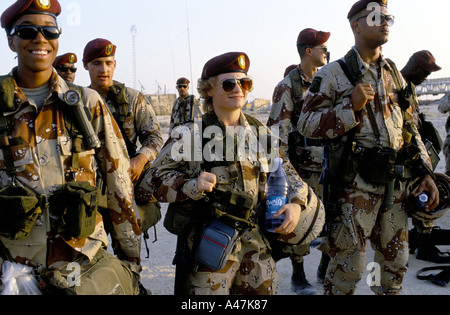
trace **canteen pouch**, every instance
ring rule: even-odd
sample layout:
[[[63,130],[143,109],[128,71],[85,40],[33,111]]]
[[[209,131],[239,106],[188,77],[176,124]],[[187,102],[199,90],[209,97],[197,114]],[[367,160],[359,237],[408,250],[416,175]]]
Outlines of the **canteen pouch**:
[[[50,209],[50,213],[58,219],[58,233],[67,238],[86,238],[92,234],[95,229],[98,207],[97,203],[98,189],[92,186],[87,182],[70,182],[54,193],[49,199]]]
[[[224,268],[232,251],[233,250],[239,234],[237,230],[215,219],[213,219],[203,232],[195,255],[196,261],[215,271],[218,271]]]
[[[192,220],[194,205],[194,201],[184,201],[186,202],[169,203],[167,211],[163,223],[164,226],[169,232],[178,236],[186,236],[192,226]]]
[[[0,217],[2,218],[0,221],[0,235],[13,240],[22,240],[28,237],[31,230],[40,214],[42,214],[42,210],[45,206],[45,196],[37,196],[34,192],[27,188],[22,186],[9,186],[0,190]]]
[[[73,262],[64,265],[57,269],[45,269],[40,273],[41,278],[49,284],[44,292],[45,295],[59,294],[62,292],[66,295],[138,295],[139,291],[139,271],[136,264],[129,262],[120,260],[104,249],[100,249],[91,261],[81,258]]]

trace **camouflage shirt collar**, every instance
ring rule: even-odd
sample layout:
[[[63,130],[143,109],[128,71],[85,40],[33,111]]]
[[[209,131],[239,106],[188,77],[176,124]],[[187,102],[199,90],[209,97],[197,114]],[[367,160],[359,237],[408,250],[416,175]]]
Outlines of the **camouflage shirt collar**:
[[[46,99],[57,96],[58,94],[63,93],[63,87],[65,86],[67,90],[67,84],[61,84],[66,82],[59,76],[53,68],[53,71],[49,81],[49,91]],[[17,82],[15,78],[17,73],[18,68],[16,67],[8,74],[13,78],[14,90],[14,102],[17,110],[19,110],[24,103],[29,103],[27,98],[24,93],[21,89],[17,84]]]
[[[301,67],[301,63],[297,68],[300,74],[300,78],[301,78],[303,82],[302,82],[305,87],[307,84],[310,85],[312,84],[312,78],[309,78],[305,73]]]
[[[364,75],[370,68],[371,65],[368,63],[364,62],[360,56],[358,51],[354,45],[352,48],[355,52],[356,52],[358,64],[362,74]],[[383,54],[380,54],[380,56],[379,60],[380,66],[385,68],[389,71],[392,70],[389,64],[384,57]]]

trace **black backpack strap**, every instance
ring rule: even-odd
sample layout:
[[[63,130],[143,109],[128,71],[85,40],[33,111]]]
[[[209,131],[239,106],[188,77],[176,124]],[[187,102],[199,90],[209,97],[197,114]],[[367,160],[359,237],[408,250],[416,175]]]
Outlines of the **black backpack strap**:
[[[417,278],[421,280],[428,280],[434,284],[445,288],[450,281],[450,266],[433,266],[435,267],[430,267],[424,268],[418,271],[417,274]],[[439,273],[435,274],[430,274],[426,275],[424,274],[429,272],[431,271],[440,271]]]
[[[300,74],[300,70],[297,68],[288,73],[291,81],[292,91],[292,99],[294,103],[294,109],[293,114],[291,118],[291,121],[294,126],[296,126],[298,122],[302,108],[303,102],[303,89],[302,80]]]

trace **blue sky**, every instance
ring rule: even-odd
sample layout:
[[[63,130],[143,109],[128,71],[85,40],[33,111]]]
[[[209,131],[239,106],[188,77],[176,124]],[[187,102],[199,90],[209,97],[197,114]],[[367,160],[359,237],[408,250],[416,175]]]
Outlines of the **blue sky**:
[[[86,43],[97,37],[107,38],[119,47],[116,56],[118,67],[114,78],[133,88],[132,46],[131,26],[136,25],[136,56],[138,88],[144,87],[146,93],[155,93],[160,85],[163,92],[175,93],[175,80],[181,76],[192,77],[194,90],[205,62],[219,54],[231,51],[245,51],[252,61],[249,73],[255,80],[255,88],[249,97],[270,99],[274,88],[281,79],[286,67],[299,61],[295,44],[298,34],[302,29],[310,27],[332,33],[328,45],[334,60],[343,56],[353,45],[354,39],[346,17],[355,0],[317,0],[313,1],[299,0],[229,0],[225,1],[205,0],[60,0],[63,10],[58,21],[64,32],[60,39],[60,54],[71,51],[76,53],[79,58],[76,83],[85,86],[89,84],[89,78],[81,63],[82,55]],[[449,43],[450,19],[450,1],[440,0],[421,1],[417,0],[389,0],[389,12],[397,17],[391,32],[390,40],[383,48],[385,56],[395,60],[400,70],[414,52],[424,49],[430,50],[443,70],[433,74],[429,78],[450,77]],[[0,50],[0,74],[8,73],[16,64],[15,56],[8,48],[5,35],[4,44]],[[2,0],[0,4],[1,13],[15,1]],[[188,22],[189,26],[191,59],[189,56]]]

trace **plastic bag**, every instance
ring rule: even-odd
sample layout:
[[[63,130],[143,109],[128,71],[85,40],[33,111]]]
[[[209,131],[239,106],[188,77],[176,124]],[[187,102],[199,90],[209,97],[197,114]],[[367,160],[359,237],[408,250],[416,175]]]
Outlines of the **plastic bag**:
[[[41,291],[38,288],[38,283],[32,273],[33,269],[30,267],[16,263],[12,263],[8,261],[4,261],[2,268],[2,276],[3,290],[1,295],[42,295]]]

